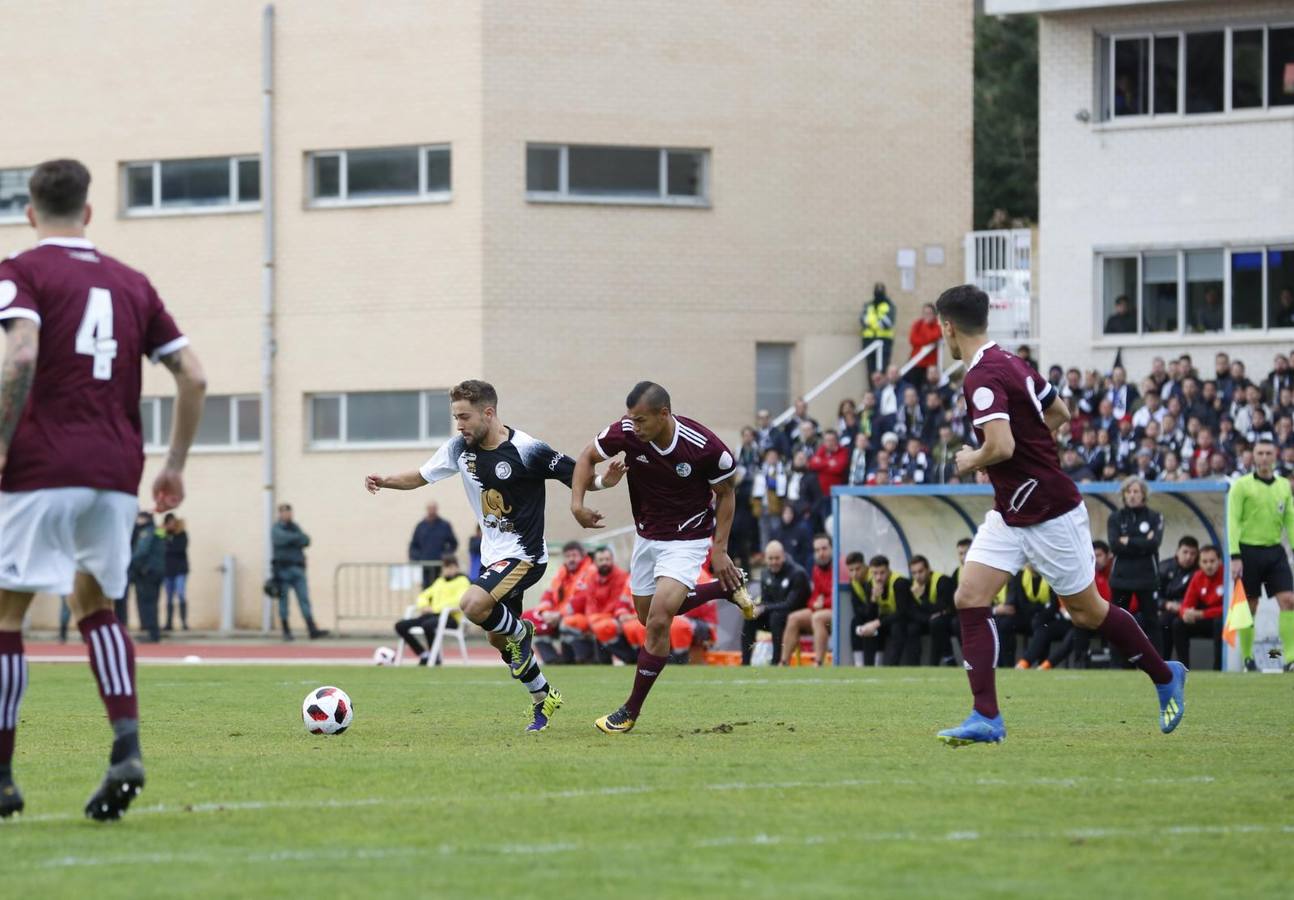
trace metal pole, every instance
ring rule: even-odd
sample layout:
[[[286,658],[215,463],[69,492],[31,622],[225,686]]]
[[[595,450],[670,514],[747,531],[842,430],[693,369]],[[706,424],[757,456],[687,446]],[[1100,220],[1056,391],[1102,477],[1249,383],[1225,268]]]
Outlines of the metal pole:
[[[262,48],[262,130],[261,185],[263,237],[262,242],[262,323],[261,448],[263,491],[263,575],[268,580],[272,575],[272,528],[275,517],[274,415],[273,411],[275,337],[275,285],[274,276],[275,254],[275,201],[273,116],[273,42],[275,9],[273,4],[266,4],[263,13]],[[270,632],[272,621],[271,598],[263,597],[262,631]]]

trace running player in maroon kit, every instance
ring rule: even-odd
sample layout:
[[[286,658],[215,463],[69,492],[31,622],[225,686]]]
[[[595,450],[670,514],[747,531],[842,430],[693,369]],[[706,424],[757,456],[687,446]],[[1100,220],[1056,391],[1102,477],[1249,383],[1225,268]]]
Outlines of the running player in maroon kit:
[[[0,323],[6,330],[6,353],[0,379],[0,818],[21,811],[25,803],[10,775],[15,736],[27,675],[20,628],[34,592],[68,595],[114,735],[106,777],[85,807],[86,815],[99,821],[118,819],[145,784],[139,744],[134,649],[130,637],[114,615],[111,598],[124,594],[143,458],[140,412],[141,355],[166,365],[177,381],[177,395],[168,455],[152,489],[157,512],[173,509],[184,499],[182,472],[202,411],[206,383],[199,362],[146,277],[96,249],[84,234],[92,212],[86,201],[91,175],[80,162],[58,159],[37,165],[31,177],[27,219],[37,232],[37,247],[0,262]]]
[[[980,448],[964,447],[955,457],[959,475],[985,470],[994,488],[995,505],[973,538],[955,596],[967,673],[974,699],[973,713],[959,726],[939,732],[939,739],[952,746],[1003,741],[1006,732],[998,707],[995,686],[998,640],[990,603],[1011,577],[1028,561],[1047,579],[1070,613],[1076,626],[1097,631],[1154,681],[1160,699],[1160,729],[1166,734],[1178,726],[1184,712],[1185,667],[1179,662],[1165,662],[1128,612],[1101,599],[1094,584],[1094,557],[1086,508],[1072,480],[1059,467],[1053,433],[1070,419],[1067,408],[1052,386],[1024,361],[1000,348],[986,336],[989,302],[986,293],[970,284],[945,290],[936,303],[944,337],[954,358],[966,361],[965,396]]]
[[[571,511],[583,528],[600,528],[601,514],[584,506],[585,485],[601,486],[601,476],[593,479],[594,466],[623,452],[637,534],[630,567],[630,586],[638,618],[646,627],[646,638],[638,657],[633,690],[623,706],[594,723],[604,733],[624,733],[633,729],[649,691],[670,657],[670,628],[674,618],[721,596],[739,606],[746,618],[753,618],[754,605],[743,585],[744,576],[728,555],[727,546],[735,508],[734,476],[738,468],[731,452],[713,432],[694,420],[672,414],[670,396],[658,383],[638,382],[626,399],[627,415],[604,429],[579,457],[572,480]],[[712,547],[712,571],[717,580],[697,586],[701,566]]]

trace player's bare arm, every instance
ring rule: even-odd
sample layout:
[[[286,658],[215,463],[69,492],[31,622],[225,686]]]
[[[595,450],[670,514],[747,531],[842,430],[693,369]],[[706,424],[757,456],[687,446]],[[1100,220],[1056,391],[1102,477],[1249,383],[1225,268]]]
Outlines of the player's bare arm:
[[[1015,443],[1008,419],[996,419],[985,423],[983,427],[984,439],[982,446],[976,450],[965,446],[956,454],[956,467],[959,475],[966,475],[1010,459],[1014,455]]]
[[[727,551],[730,532],[734,516],[736,503],[735,497],[734,478],[729,478],[711,486],[716,498],[716,523],[711,560],[713,574],[728,589],[735,590],[742,585],[742,576]]]
[[[19,423],[34,381],[39,345],[39,328],[34,321],[19,318],[10,321],[6,337],[6,349],[3,366],[0,370],[0,473],[3,469],[11,441]]]
[[[153,494],[156,511],[162,513],[178,507],[184,498],[182,473],[202,415],[207,385],[203,368],[195,352],[186,346],[158,360],[173,374],[177,390],[174,416],[166,460],[153,485]]]
[[[370,494],[375,494],[383,488],[393,490],[411,490],[419,488],[427,484],[420,471],[416,469],[393,475],[369,474],[365,479],[365,488]]]
[[[1067,404],[1057,394],[1044,412],[1044,421],[1049,431],[1054,435],[1061,428],[1070,422],[1071,418]]]
[[[598,511],[587,508],[584,504],[585,494],[588,489],[596,487],[595,478],[595,466],[606,459],[598,451],[596,445],[592,442],[584,448],[576,461],[576,465],[572,478],[571,512],[578,523],[585,528],[599,528],[606,527],[600,523],[604,516]],[[624,474],[622,465],[620,474]]]

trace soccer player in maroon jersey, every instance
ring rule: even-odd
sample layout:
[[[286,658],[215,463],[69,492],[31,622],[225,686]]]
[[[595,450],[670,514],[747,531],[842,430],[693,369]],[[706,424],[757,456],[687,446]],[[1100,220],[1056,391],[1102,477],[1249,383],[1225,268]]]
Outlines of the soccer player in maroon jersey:
[[[955,595],[965,663],[974,699],[973,713],[959,726],[939,732],[939,739],[952,746],[1003,741],[1006,732],[998,707],[995,686],[998,638],[991,610],[992,599],[1027,561],[1046,578],[1071,614],[1075,626],[1099,632],[1152,679],[1159,695],[1161,731],[1170,733],[1183,718],[1186,669],[1180,662],[1165,662],[1128,612],[1101,599],[1094,584],[1094,557],[1086,508],[1073,482],[1059,467],[1053,433],[1069,421],[1068,409],[1053,387],[1033,368],[986,337],[989,297],[971,284],[945,290],[936,303],[944,338],[954,358],[966,362],[964,392],[979,448],[964,447],[955,458],[960,476],[985,471],[994,487],[995,504],[973,538]]]
[[[93,211],[86,201],[91,175],[80,162],[56,159],[37,166],[31,177],[27,219],[37,232],[37,246],[0,263],[0,324],[6,329],[6,353],[0,379],[0,818],[23,810],[23,799],[12,779],[11,764],[20,705],[28,678],[20,628],[34,592],[68,595],[114,735],[107,774],[84,810],[95,820],[118,819],[145,784],[139,744],[134,649],[130,637],[114,615],[111,598],[124,594],[143,458],[140,412],[141,355],[163,363],[176,378],[177,395],[168,456],[152,487],[158,513],[178,507],[184,496],[182,473],[201,415],[206,383],[198,360],[146,277],[98,250],[84,235]]]
[[[624,733],[633,729],[649,691],[670,657],[670,628],[674,618],[720,596],[738,605],[747,619],[753,618],[754,606],[743,584],[744,576],[728,555],[727,546],[735,508],[734,476],[738,468],[731,452],[713,432],[694,420],[673,414],[668,392],[655,382],[638,382],[626,399],[627,414],[604,429],[579,457],[572,480],[571,512],[583,528],[598,528],[603,515],[584,506],[585,485],[601,486],[601,476],[593,479],[594,465],[623,453],[637,535],[630,565],[630,587],[639,621],[646,625],[646,638],[638,657],[633,690],[623,706],[594,723],[604,733]],[[711,552],[712,571],[717,580],[700,586],[696,583],[707,553]]]

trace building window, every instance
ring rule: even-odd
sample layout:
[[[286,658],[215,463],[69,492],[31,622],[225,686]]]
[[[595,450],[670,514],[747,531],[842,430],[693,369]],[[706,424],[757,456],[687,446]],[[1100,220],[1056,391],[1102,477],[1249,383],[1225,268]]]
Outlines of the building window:
[[[553,145],[531,144],[526,147],[526,190],[528,199],[538,201],[557,201],[658,204],[703,206],[707,204],[708,184],[708,150],[580,145]]]
[[[308,156],[309,195],[313,206],[359,205],[412,202],[445,202],[451,197],[451,152],[448,144],[313,152]]]
[[[768,410],[774,417],[791,406],[791,362],[794,345],[783,343],[756,343],[756,406],[758,410]]]
[[[28,183],[33,170],[29,168],[9,168],[0,170],[0,223],[25,221],[25,209],[30,200]]]
[[[123,168],[125,210],[128,215],[153,215],[157,214],[260,209],[260,162],[257,156],[173,160],[161,160],[127,163]]]
[[[313,394],[307,397],[310,443],[312,448],[323,449],[360,445],[422,445],[442,440],[451,434],[450,400],[445,390]]]
[[[1107,253],[1099,256],[1100,307],[1103,318],[1103,335],[1135,334],[1228,333],[1294,328],[1294,244],[1288,246],[1185,249]]]
[[[194,442],[194,449],[199,451],[240,450],[258,449],[260,445],[260,397],[256,395],[210,395],[205,398],[203,414]],[[143,397],[141,401],[141,420],[145,451],[150,452],[165,452],[169,443],[174,411],[174,399],[170,397]]]
[[[1098,53],[1101,76],[1101,115],[1106,120],[1149,116],[1212,114],[1294,105],[1294,25],[1241,27],[1156,34],[1115,35],[1100,38]]]

